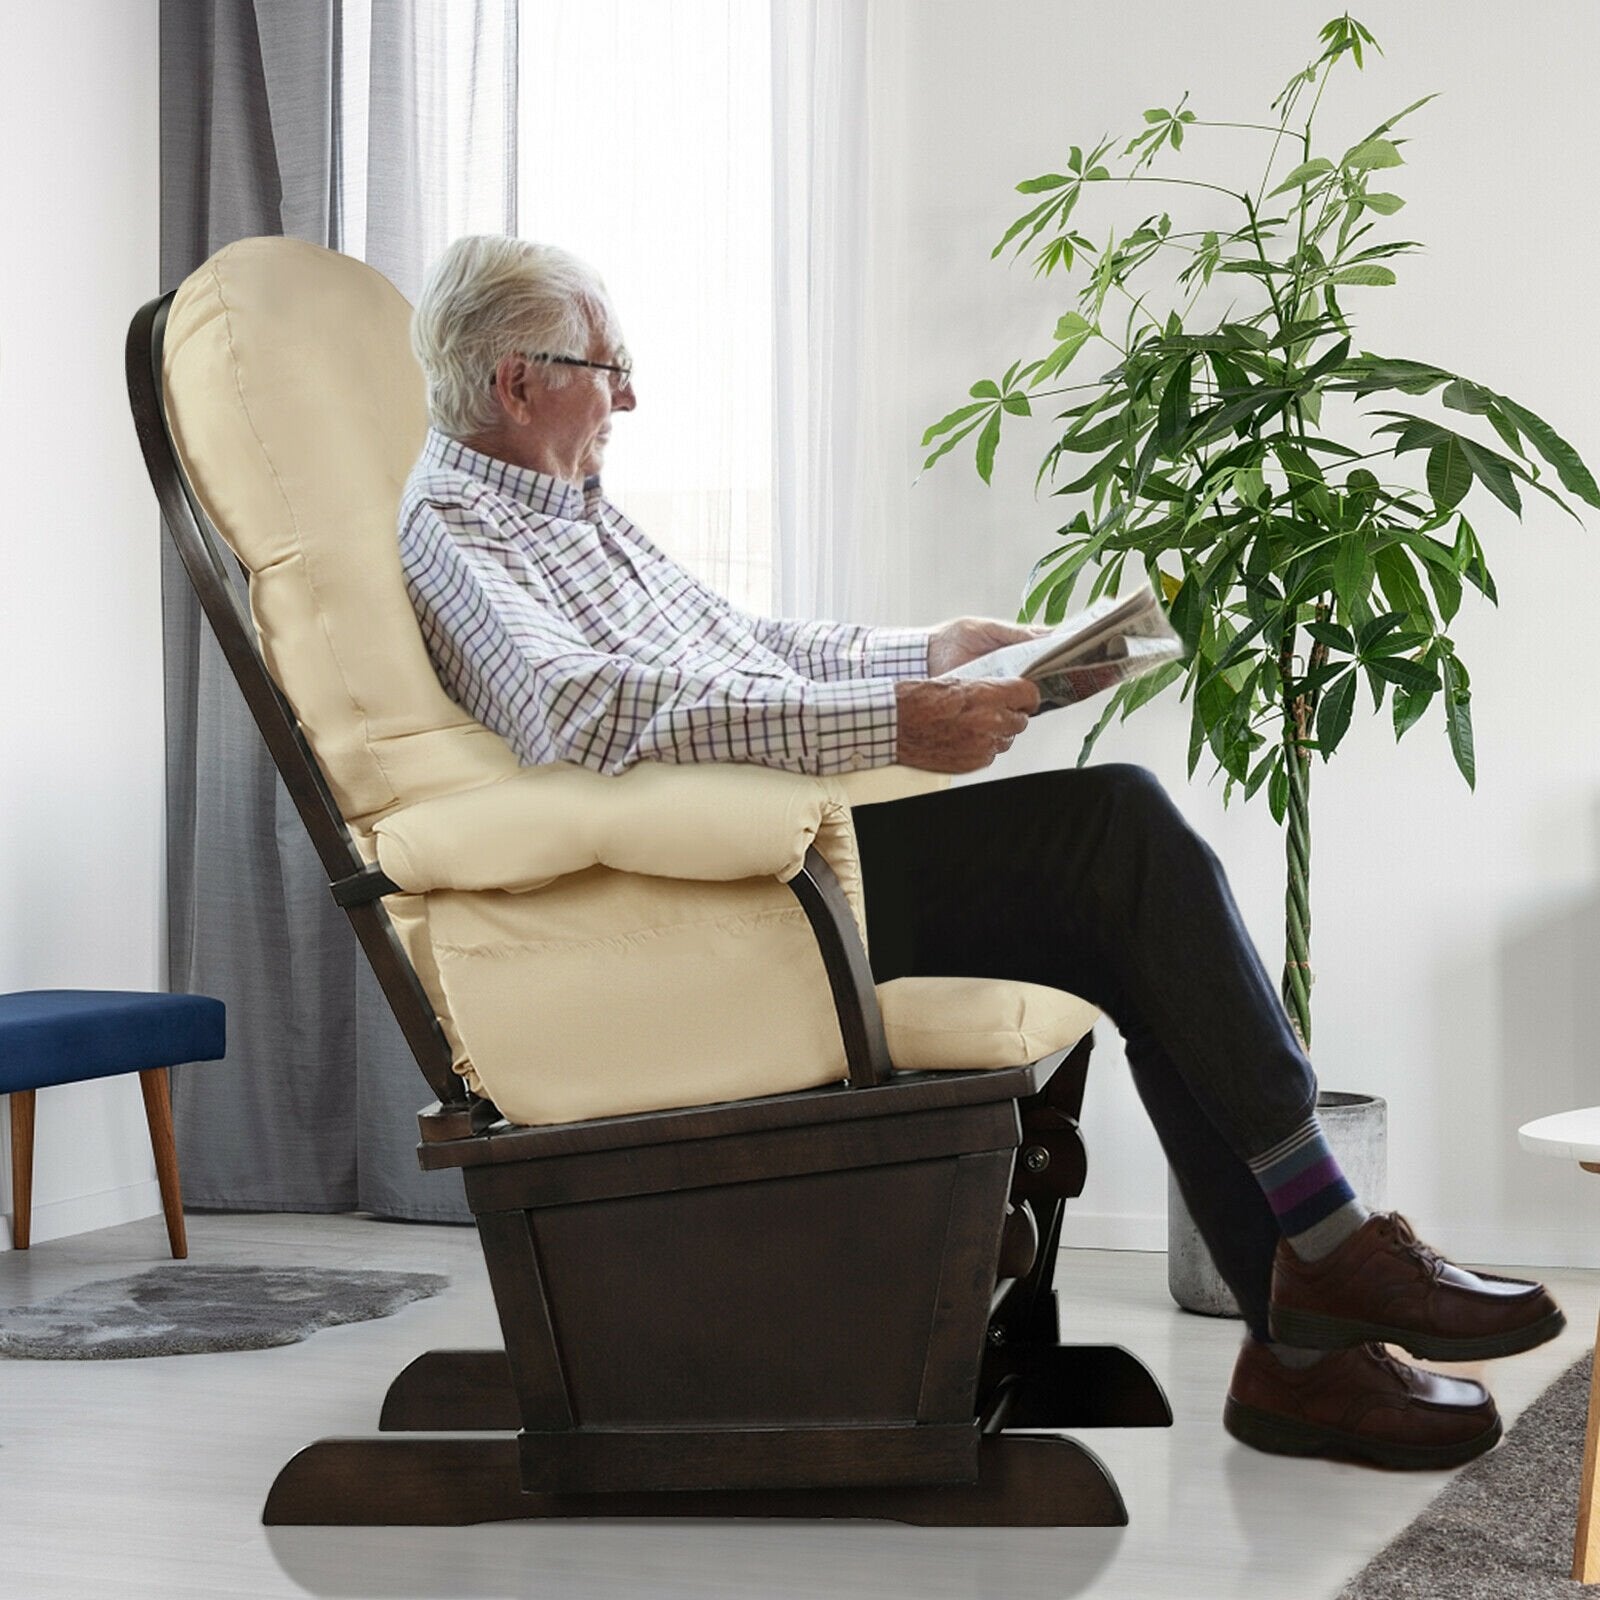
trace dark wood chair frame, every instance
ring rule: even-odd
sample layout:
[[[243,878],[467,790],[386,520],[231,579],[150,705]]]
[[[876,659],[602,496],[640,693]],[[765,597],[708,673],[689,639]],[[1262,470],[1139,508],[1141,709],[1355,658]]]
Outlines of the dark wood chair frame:
[[[167,529],[328,876],[436,1101],[419,1114],[421,1166],[462,1171],[498,1310],[503,1349],[429,1351],[390,1384],[375,1437],[319,1440],[280,1471],[262,1514],[265,1523],[452,1524],[535,1517],[885,1518],[924,1524],[1101,1525],[1127,1522],[1121,1495],[1102,1461],[1074,1438],[1016,1430],[1171,1425],[1170,1407],[1150,1371],[1121,1346],[1061,1344],[1053,1277],[1065,1200],[1081,1193],[1087,1164],[1078,1121],[1092,1037],[1032,1064],[993,1071],[894,1073],[868,961],[842,888],[814,847],[792,883],[824,958],[845,1048],[849,1082],[797,1093],[551,1126],[512,1126],[456,1075],[444,1032],[381,902],[400,888],[359,855],[292,709],[269,675],[231,573],[239,569],[189,488],[168,432],[161,372],[169,294],[142,307],[130,326],[125,359],[134,420]]]

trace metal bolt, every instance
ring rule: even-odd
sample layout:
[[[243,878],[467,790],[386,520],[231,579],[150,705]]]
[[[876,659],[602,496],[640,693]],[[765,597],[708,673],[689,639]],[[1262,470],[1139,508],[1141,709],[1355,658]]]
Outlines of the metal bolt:
[[[1025,1151],[1023,1157],[1024,1164],[1030,1172],[1040,1172],[1046,1169],[1050,1163],[1050,1152],[1042,1146],[1032,1146]]]
[[[987,1339],[989,1344],[996,1347],[1003,1346],[1006,1342],[1007,1335],[1004,1326],[998,1323],[989,1325],[987,1332]]]

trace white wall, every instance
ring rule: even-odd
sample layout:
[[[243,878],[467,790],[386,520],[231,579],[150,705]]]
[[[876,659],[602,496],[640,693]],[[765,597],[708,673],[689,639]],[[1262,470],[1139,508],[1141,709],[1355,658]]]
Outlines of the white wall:
[[[1390,1198],[1443,1246],[1467,1259],[1598,1266],[1595,1179],[1517,1148],[1514,1128],[1532,1116],[1600,1100],[1600,726],[1587,685],[1600,512],[1584,532],[1539,500],[1521,528],[1496,506],[1475,514],[1503,597],[1499,609],[1467,600],[1453,632],[1473,676],[1479,777],[1475,796],[1453,770],[1438,709],[1399,746],[1366,700],[1343,750],[1314,778],[1315,1060],[1325,1086],[1383,1094],[1390,1112]],[[1274,0],[1129,0],[1114,9],[1046,0],[891,0],[877,10],[887,52],[908,61],[910,95],[901,132],[904,208],[876,314],[906,324],[902,452],[884,460],[885,475],[905,485],[917,470],[916,434],[962,399],[969,383],[1043,351],[1055,316],[1075,303],[1063,282],[989,260],[990,247],[1030,202],[1011,189],[1107,130],[1131,137],[1148,105],[1171,105],[1186,88],[1200,117],[1263,121],[1275,92],[1314,51],[1315,33],[1336,7]],[[1592,306],[1599,232],[1584,177],[1600,166],[1600,136],[1591,117],[1593,63],[1600,58],[1600,12],[1581,0],[1549,5],[1515,28],[1500,7],[1446,0],[1369,0],[1356,11],[1386,50],[1360,73],[1345,65],[1319,119],[1337,149],[1430,90],[1444,95],[1410,121],[1396,235],[1423,240],[1428,253],[1398,262],[1399,286],[1347,293],[1364,347],[1433,361],[1475,377],[1539,410],[1600,468],[1600,434],[1589,389],[1600,347]],[[916,596],[908,621],[928,622],[965,611],[1014,615],[1022,580],[1062,517],[1030,487],[1048,432],[1007,429],[993,489],[984,489],[961,446],[892,509],[911,520]],[[1187,706],[1151,707],[1102,740],[1096,757],[1152,767],[1227,862],[1242,911],[1275,979],[1281,962],[1282,842],[1263,803],[1221,810],[1219,785],[1185,781]],[[1163,1242],[1164,1165],[1106,1024],[1085,1109],[1092,1175],[1068,1237],[1103,1244]],[[993,775],[1071,765],[1089,715],[1068,710],[1037,723]],[[1256,150],[1256,134],[1195,130],[1165,172],[1206,176]],[[1189,190],[1142,192],[1135,215],[1172,205],[1177,227]],[[1111,213],[1085,201],[1074,220],[1093,235]]]
[[[1600,520],[1586,533],[1539,507],[1522,528],[1490,512],[1479,518],[1502,591],[1500,611],[1467,602],[1455,633],[1474,676],[1480,783],[1471,795],[1454,772],[1435,713],[1397,749],[1384,722],[1359,719],[1337,761],[1315,777],[1316,1062],[1328,1086],[1375,1091],[1390,1100],[1391,1198],[1453,1252],[1474,1259],[1594,1265],[1592,1179],[1517,1150],[1513,1128],[1526,1117],[1596,1100],[1600,998],[1600,738],[1582,683]],[[161,726],[157,519],[128,418],[120,363],[127,317],[157,286],[157,8],[154,0],[90,0],[47,10],[0,0],[0,207],[11,247],[0,253],[0,429],[8,487],[1,608],[0,988],[161,984]],[[906,62],[907,82],[879,114],[901,141],[880,166],[881,348],[904,353],[886,401],[885,514],[910,524],[915,596],[905,621],[1014,610],[1021,580],[1057,519],[1030,489],[1045,431],[1008,433],[993,490],[954,456],[912,490],[918,432],[984,377],[1037,350],[1068,293],[987,258],[1021,201],[1012,184],[1058,164],[1067,144],[1140,126],[1140,111],[1190,88],[1199,114],[1243,120],[1263,111],[1334,7],[1267,0],[1128,0],[1112,12],[1056,0],[872,0],[882,49]],[[1600,439],[1583,386],[1600,342],[1589,308],[1597,225],[1582,196],[1600,144],[1587,112],[1600,15],[1579,0],[1541,8],[1539,27],[1505,28],[1500,7],[1432,0],[1370,0],[1360,11],[1388,52],[1340,84],[1323,126],[1351,137],[1430,89],[1445,95],[1417,117],[1396,186],[1411,202],[1398,220],[1430,250],[1402,264],[1400,286],[1351,297],[1367,346],[1440,361],[1525,400],[1599,462]],[[34,1237],[43,1239],[158,1209],[136,1086],[121,1079],[41,1094]],[[1150,765],[1227,861],[1246,921],[1275,974],[1281,947],[1281,839],[1262,806],[1220,808],[1218,788],[1183,778],[1186,717],[1178,705],[1152,707],[1102,741],[1099,758]],[[1083,1242],[1161,1244],[1164,1167],[1105,1026],[1085,1114],[1093,1167],[1072,1235]],[[1071,764],[1086,721],[1070,710],[1039,722],[993,775]],[[1193,134],[1177,170],[1201,171],[1234,134]]]
[[[7,241],[0,253],[0,433],[4,478],[4,577],[0,592],[0,990],[55,987],[151,989],[161,987],[162,740],[158,518],[131,424],[123,376],[123,342],[131,313],[158,289],[158,80],[156,0],[82,0],[53,8],[0,0],[0,211]],[[39,1093],[34,1195],[35,1241],[150,1214],[160,1208],[136,1077],[48,1089]],[[10,1211],[8,1172],[0,1204]]]

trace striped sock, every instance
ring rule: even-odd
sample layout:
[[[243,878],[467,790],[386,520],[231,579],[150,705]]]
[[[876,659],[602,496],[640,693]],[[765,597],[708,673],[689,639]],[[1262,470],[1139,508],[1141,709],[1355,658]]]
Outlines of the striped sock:
[[[1247,1163],[1263,1191],[1289,1246],[1303,1261],[1322,1259],[1362,1226],[1370,1214],[1355,1196],[1313,1115],[1293,1133]]]

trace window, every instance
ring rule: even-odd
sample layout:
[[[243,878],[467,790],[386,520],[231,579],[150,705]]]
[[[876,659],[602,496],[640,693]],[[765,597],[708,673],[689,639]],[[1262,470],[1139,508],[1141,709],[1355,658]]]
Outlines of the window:
[[[568,248],[598,268],[615,302],[636,367],[637,414],[618,418],[606,455],[605,488],[654,541],[737,605],[762,613],[772,610],[772,361],[771,69],[767,5],[736,0],[521,0],[518,226],[522,236]]]

